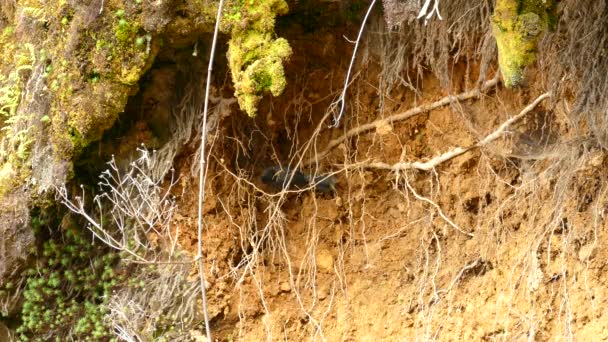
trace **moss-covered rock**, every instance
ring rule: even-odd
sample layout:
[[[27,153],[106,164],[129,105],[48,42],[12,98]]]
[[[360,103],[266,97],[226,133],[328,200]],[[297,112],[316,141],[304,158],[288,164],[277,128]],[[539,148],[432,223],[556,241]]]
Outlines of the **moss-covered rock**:
[[[37,193],[39,184],[43,191],[66,180],[73,160],[90,144],[100,139],[105,131],[112,126],[122,112],[129,97],[137,91],[139,78],[149,69],[164,41],[170,41],[173,47],[193,43],[199,34],[213,31],[217,3],[194,0],[177,4],[169,2],[153,6],[140,1],[114,0],[83,2],[24,0],[16,3],[9,13],[13,15],[0,30],[0,113],[0,195],[27,183],[33,186],[33,193]],[[285,39],[274,37],[275,16],[287,13],[287,3],[283,0],[228,0],[220,30],[230,34],[229,61],[238,100],[242,109],[252,116],[256,114],[258,103],[264,94],[280,95],[286,85],[283,63],[291,55],[291,48]],[[52,173],[54,177],[43,177],[54,183],[41,185],[32,175],[47,175]],[[42,165],[31,165],[31,159],[53,161]],[[52,160],[31,154],[52,153]],[[38,171],[40,167],[51,171]],[[20,103],[29,96],[27,103]]]
[[[554,29],[556,22],[556,16],[555,11],[556,7],[555,0],[497,0],[492,20],[493,33],[497,43],[499,63],[505,86],[510,87],[520,85],[524,79],[524,69],[535,61],[538,48],[538,44],[543,32]]]
[[[42,151],[53,154],[55,163],[71,163],[88,144],[101,138],[104,131],[111,127],[124,107],[130,94],[137,90],[137,82],[152,64],[158,46],[153,38],[154,33],[146,32],[142,27],[143,10],[141,2],[114,0],[102,2],[80,2],[25,0],[15,4],[12,18],[8,18],[8,25],[2,28],[0,36],[0,117],[0,140],[0,196],[26,183],[37,185],[36,179],[29,179],[31,168],[52,168],[54,164],[34,165],[29,164],[31,151]],[[57,183],[64,182],[67,174],[55,176]]]

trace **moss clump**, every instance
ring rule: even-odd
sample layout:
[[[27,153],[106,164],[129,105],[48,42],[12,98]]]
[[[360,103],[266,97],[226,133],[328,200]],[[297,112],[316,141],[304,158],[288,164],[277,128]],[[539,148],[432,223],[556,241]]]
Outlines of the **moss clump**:
[[[100,139],[104,131],[110,128],[118,117],[119,112],[124,108],[128,99],[129,87],[106,79],[96,79],[94,75],[87,86],[89,93],[86,95],[75,95],[74,99],[79,101],[75,101],[76,105],[72,109],[67,122],[68,128],[67,132],[63,132],[63,136],[70,140],[74,154],[80,154],[81,151],[92,142]],[[96,98],[98,102],[93,104],[80,96],[88,96]],[[58,136],[62,132],[55,132]]]
[[[229,43],[228,56],[229,64],[235,88],[235,94],[241,108],[249,115],[254,117],[257,113],[257,106],[263,95],[267,93],[277,96],[281,94],[286,84],[283,62],[288,59],[292,52],[287,40],[282,38],[274,39],[274,32],[275,16],[285,14],[288,10],[286,2],[282,0],[262,0],[242,6],[241,11],[229,14],[228,20],[235,21],[226,23],[232,27],[232,37]]]
[[[120,9],[115,13],[116,19],[114,26],[114,42],[108,44],[107,41],[111,41],[112,37],[105,36],[101,39],[106,39],[105,52],[103,47],[99,50],[96,42],[96,52],[104,54],[105,60],[100,61],[94,54],[93,58],[95,67],[99,69],[100,75],[126,85],[135,85],[143,74],[150,66],[156,50],[152,50],[150,45],[152,37],[143,31],[141,27],[140,18],[133,15],[127,16],[124,10]]]
[[[104,306],[113,290],[121,279],[119,275],[115,274],[114,267],[118,259],[115,254],[101,254],[93,249],[89,239],[72,227],[67,230],[61,239],[51,239],[44,242],[41,253],[37,257],[39,263],[36,267],[26,271],[27,279],[23,294],[24,300],[21,312],[21,324],[16,330],[21,341],[45,339],[50,336],[62,340],[70,335],[72,339],[83,341],[109,340],[112,335],[111,329],[103,319],[107,310]],[[33,229],[39,233],[44,221],[34,217],[32,221]]]
[[[510,87],[520,85],[524,79],[524,69],[536,60],[538,42],[543,32],[554,29],[556,21],[555,7],[556,8],[555,0],[498,0],[492,18],[493,33],[497,42],[500,68],[504,79],[505,86]]]
[[[118,22],[115,31],[115,36],[119,43],[127,43],[132,36],[134,31],[135,32],[136,32],[136,28],[124,18],[120,18]]]

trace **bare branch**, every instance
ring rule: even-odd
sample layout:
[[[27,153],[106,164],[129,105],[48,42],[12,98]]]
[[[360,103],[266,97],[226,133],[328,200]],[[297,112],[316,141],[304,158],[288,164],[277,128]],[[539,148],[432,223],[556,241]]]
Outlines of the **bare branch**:
[[[351,165],[347,167],[352,168],[360,167],[374,169],[383,169],[397,171],[412,169],[427,171],[431,170],[440,164],[451,159],[467,152],[475,148],[480,148],[501,137],[509,126],[519,120],[534,109],[537,105],[545,99],[551,96],[551,92],[546,92],[538,97],[536,100],[527,106],[518,114],[509,119],[499,126],[496,130],[474,145],[466,147],[457,147],[425,162],[415,161],[417,162],[400,162],[392,165],[384,162],[373,162],[369,163],[365,162]]]
[[[329,127],[337,127],[343,115],[346,101],[346,95],[352,70],[356,56],[357,51],[362,35],[365,25],[372,10],[377,0],[373,0],[370,5],[361,25],[351,59],[345,82],[342,93],[339,98],[330,105],[330,107],[334,106],[340,103],[340,110],[338,115],[334,117],[333,124]]]
[[[217,13],[213,39],[208,67],[203,116],[203,125],[201,135],[199,182],[198,213],[197,249],[198,253],[197,258],[198,262],[200,286],[202,299],[203,310],[207,340],[213,341],[210,328],[206,294],[204,268],[204,263],[202,251],[203,209],[203,203],[205,195],[205,183],[206,179],[205,160],[206,157],[205,152],[207,133],[207,119],[211,78],[215,51],[219,29],[219,26],[223,4],[223,0],[220,0]]]

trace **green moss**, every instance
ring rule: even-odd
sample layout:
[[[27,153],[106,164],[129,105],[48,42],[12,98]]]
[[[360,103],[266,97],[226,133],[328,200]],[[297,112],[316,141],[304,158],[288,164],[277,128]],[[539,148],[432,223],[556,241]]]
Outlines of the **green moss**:
[[[287,41],[282,38],[274,39],[274,25],[276,15],[285,14],[288,10],[286,2],[279,0],[256,1],[255,5],[243,6],[241,16],[231,15],[232,20],[242,19],[247,25],[233,24],[232,37],[229,43],[228,57],[236,94],[240,107],[249,115],[254,117],[257,113],[257,106],[264,94],[270,93],[274,96],[280,95],[286,86],[283,64],[291,55],[292,51]]]
[[[124,10],[118,10],[115,14],[115,20],[113,29],[114,33],[114,37],[109,37],[106,32],[99,32],[99,37],[95,37],[95,48],[91,56],[91,60],[95,69],[99,71],[100,75],[105,78],[127,85],[135,85],[143,74],[151,64],[154,57],[148,45],[152,36],[140,34],[141,29],[141,25],[135,17],[129,17]]]
[[[0,169],[0,195],[3,195],[12,189],[20,183],[16,181],[19,178],[16,170],[11,162],[4,162]]]
[[[98,80],[93,82],[89,82],[86,86],[89,96],[97,100],[96,104],[85,100],[77,102],[70,112],[67,122],[67,137],[71,143],[72,153],[77,155],[87,146],[92,142],[100,139],[104,131],[111,127],[118,117],[118,113],[123,109],[126,104],[129,93],[129,87],[106,79],[98,78]]]
[[[133,35],[134,30],[135,32],[135,27],[131,24],[125,19],[121,18],[118,22],[115,30],[115,34],[116,38],[119,42],[123,44],[129,41]]]
[[[538,43],[543,32],[553,29],[556,21],[554,0],[498,0],[492,18],[493,33],[497,43],[499,63],[505,86],[510,87],[520,85],[524,79],[524,69],[535,61],[538,50]]]
[[[91,143],[100,139],[104,131],[113,125],[119,114],[124,108],[128,97],[136,88],[137,82],[150,66],[154,58],[155,49],[150,49],[151,36],[141,33],[141,25],[139,16],[131,10],[119,9],[112,11],[107,7],[108,11],[104,11],[105,21],[109,25],[99,30],[88,31],[79,38],[81,42],[78,46],[79,52],[65,53],[62,49],[67,48],[70,37],[66,37],[54,52],[58,59],[52,63],[58,66],[49,80],[51,90],[55,91],[51,117],[52,139],[58,159],[69,160],[77,156]],[[76,16],[73,20],[83,20]]]
[[[9,37],[13,34],[15,29],[14,26],[8,26],[4,28],[2,32],[2,38],[5,39]]]

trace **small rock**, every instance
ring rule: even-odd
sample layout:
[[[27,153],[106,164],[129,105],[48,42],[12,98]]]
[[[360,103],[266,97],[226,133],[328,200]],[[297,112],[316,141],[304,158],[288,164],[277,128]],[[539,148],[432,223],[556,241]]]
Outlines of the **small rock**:
[[[580,250],[579,249],[578,257],[581,262],[582,262],[593,259],[595,257],[596,251],[597,250],[594,245],[595,244],[589,244],[591,245],[586,245],[582,246]]]
[[[338,196],[336,196],[335,201],[336,206],[339,208],[341,208],[343,205],[343,201],[342,197]]]
[[[208,339],[201,331],[197,330],[191,330],[190,332],[190,336],[193,341],[198,342],[206,342],[210,341]]]
[[[588,164],[592,167],[596,168],[600,167],[603,163],[604,159],[604,154],[602,153],[598,153],[598,154],[592,157],[588,162]]]
[[[279,286],[281,292],[289,292],[291,290],[291,286],[290,286],[289,282],[281,282]]]
[[[320,289],[317,294],[318,299],[321,301],[322,301],[328,297],[327,289]]]
[[[400,217],[401,213],[398,209],[399,208],[389,208],[388,210],[388,214],[391,218],[395,219]]]
[[[382,136],[382,135],[386,135],[392,132],[393,130],[392,126],[388,122],[384,121],[382,121],[377,124],[376,125],[376,133]]]
[[[278,286],[275,285],[277,284],[273,284],[273,286],[270,286],[269,291],[270,295],[274,297],[278,295],[280,292],[280,290]]]
[[[333,270],[334,262],[332,254],[327,250],[325,249],[321,249],[317,251],[316,259],[317,267],[324,271],[328,272],[332,272]]]

